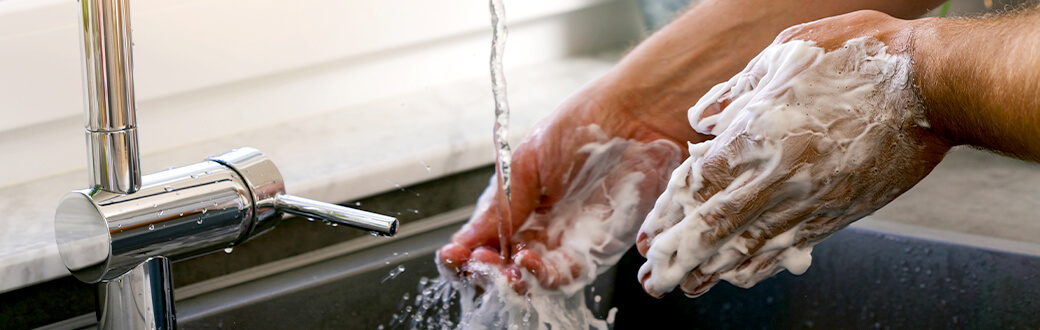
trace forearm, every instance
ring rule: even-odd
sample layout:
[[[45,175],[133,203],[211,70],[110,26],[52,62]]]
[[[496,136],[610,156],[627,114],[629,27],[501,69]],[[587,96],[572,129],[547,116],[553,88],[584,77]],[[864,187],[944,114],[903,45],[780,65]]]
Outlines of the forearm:
[[[817,0],[705,0],[677,18],[670,24],[650,37],[628,54],[611,73],[592,87],[593,94],[609,98],[604,101],[631,112],[632,116],[657,127],[659,131],[678,140],[695,140],[698,136],[690,129],[685,113],[711,86],[727,79],[738,72],[757,54],[772,42],[778,33],[790,26],[861,9],[875,9],[897,17],[914,18],[942,2],[941,0],[849,0],[845,1]]]
[[[953,144],[967,144],[1034,161],[1040,161],[1040,34],[1035,33],[1040,25],[1040,9],[1034,8],[1014,14],[973,19],[923,19],[914,32],[914,44],[915,80],[925,106],[928,120],[934,130]]]

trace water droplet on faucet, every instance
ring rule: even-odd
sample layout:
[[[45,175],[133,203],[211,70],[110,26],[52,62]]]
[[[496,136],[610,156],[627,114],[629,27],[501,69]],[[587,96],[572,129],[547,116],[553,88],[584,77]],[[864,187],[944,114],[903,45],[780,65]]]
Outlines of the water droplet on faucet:
[[[203,219],[200,218],[200,219],[195,222],[199,225],[201,225],[203,223]]]
[[[164,190],[167,192],[169,192],[173,191],[173,188],[171,186],[167,185],[168,186],[164,186]]]
[[[155,229],[155,228],[154,224],[150,224],[148,228],[149,231],[151,231]]]
[[[230,246],[224,249],[225,254],[226,253],[229,254],[233,252],[233,246]]]

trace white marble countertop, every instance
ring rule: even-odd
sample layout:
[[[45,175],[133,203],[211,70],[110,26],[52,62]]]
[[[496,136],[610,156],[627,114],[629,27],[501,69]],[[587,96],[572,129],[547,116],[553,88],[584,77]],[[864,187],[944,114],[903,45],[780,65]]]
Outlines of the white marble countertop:
[[[275,127],[268,127],[145,156],[141,160],[144,173],[151,173],[173,166],[180,166],[202,161],[207,156],[243,146],[251,146],[267,154],[282,171],[288,193],[324,201],[341,202],[392,190],[407,185],[490,164],[494,156],[492,142],[493,103],[487,78],[477,77],[411,94],[291,121]],[[0,248],[0,293],[69,275],[58,255],[53,236],[53,215],[58,201],[67,191],[85,188],[86,172],[82,170],[0,189]],[[598,56],[573,57],[510,71],[509,90],[512,110],[511,137],[515,144],[528,132],[536,121],[550,112],[566,97],[588,81],[606,72],[619,56],[615,53]]]

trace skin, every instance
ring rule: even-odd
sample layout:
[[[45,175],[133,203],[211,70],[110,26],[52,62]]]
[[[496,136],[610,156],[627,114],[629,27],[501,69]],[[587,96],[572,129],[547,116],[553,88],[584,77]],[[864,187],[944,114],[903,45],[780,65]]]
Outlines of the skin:
[[[682,157],[689,156],[683,145],[712,138],[692,131],[685,113],[711,86],[732,76],[788,26],[861,9],[880,10],[874,17],[843,17],[851,21],[831,20],[829,28],[787,32],[782,38],[803,38],[836,44],[855,36],[868,24],[879,24],[875,37],[896,42],[903,40],[900,49],[916,50],[912,56],[920,68],[918,77],[943,76],[942,69],[964,60],[954,56],[925,56],[927,49],[944,49],[943,45],[925,45],[918,39],[909,38],[914,30],[939,35],[948,31],[938,22],[910,26],[891,16],[909,18],[921,15],[941,1],[868,1],[790,0],[768,1],[736,0],[714,1],[708,0],[695,7],[649,38],[631,52],[609,73],[573,95],[550,116],[539,123],[534,131],[514,152],[512,199],[509,208],[512,221],[502,221],[499,210],[501,198],[495,190],[482,199],[474,216],[438,253],[439,262],[448,273],[469,277],[468,266],[474,262],[496,265],[520,293],[525,290],[521,276],[533,276],[541,286],[551,289],[567,284],[581,270],[565,263],[546,264],[537,253],[524,249],[530,244],[543,244],[551,250],[560,245],[535,231],[519,232],[504,245],[498,238],[499,223],[512,223],[507,232],[516,232],[532,214],[548,213],[567,191],[569,173],[583,164],[584,158],[575,151],[590,140],[576,132],[578,128],[596,124],[609,136],[645,143],[662,140],[675,144]],[[976,127],[963,128],[947,122],[958,122],[955,112],[965,112],[973,108],[961,106],[971,97],[953,97],[948,94],[978,92],[975,86],[980,79],[998,79],[1004,75],[971,71],[981,77],[937,80],[936,86],[921,84],[920,92],[932,130],[920,134],[931,139],[938,137],[938,150],[957,144],[981,145],[1029,159],[1037,159],[1019,152],[1030,149],[1029,139],[1020,138],[1019,148],[994,148],[964,132]],[[641,197],[651,204],[663,188],[668,176],[648,175],[641,187]],[[667,171],[676,165],[666,161],[675,155],[662,150],[652,155],[626,154],[627,158],[644,158],[655,160]],[[1008,118],[1022,118],[1021,112],[1014,112],[1004,117],[976,114],[958,114],[987,125]],[[653,242],[641,234],[639,244],[641,252]],[[634,216],[632,226],[637,228],[643,219]],[[617,171],[633,171],[628,165],[615,167]],[[637,171],[658,173],[639,165]],[[1000,102],[1006,92],[990,98]],[[718,223],[735,222],[735,219],[720,219]],[[1037,128],[1022,122],[1022,129]],[[996,105],[987,109],[1008,109]]]

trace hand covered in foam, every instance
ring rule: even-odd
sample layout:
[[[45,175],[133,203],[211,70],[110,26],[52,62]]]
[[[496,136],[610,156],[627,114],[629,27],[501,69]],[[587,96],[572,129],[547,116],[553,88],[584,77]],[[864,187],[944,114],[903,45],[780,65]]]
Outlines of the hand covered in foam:
[[[669,185],[640,229],[637,246],[648,259],[637,274],[647,293],[660,297],[678,286],[686,295],[699,296],[721,280],[746,288],[785,269],[797,275],[807,270],[813,245],[893,200],[929,173],[949,149],[929,129],[911,84],[911,64],[906,54],[892,54],[907,41],[891,27],[896,20],[881,14],[860,12],[791,28],[732,79],[713,88],[688,112],[692,126],[699,132],[718,136],[713,140],[689,145],[690,157],[673,172]],[[882,27],[865,36],[856,35],[861,29],[848,28],[850,20]]]
[[[576,97],[549,118],[543,120],[515,151],[512,166],[512,198],[510,206],[500,205],[502,198],[494,180],[482,196],[472,218],[437,255],[443,272],[471,279],[479,285],[489,285],[502,274],[517,292],[522,292],[536,287],[573,293],[591,282],[597,275],[611,266],[634,244],[636,231],[658,195],[664,190],[669,172],[682,160],[682,152],[677,143],[647,130],[636,128],[632,121],[615,114],[607,118],[608,113],[580,103],[584,98]],[[512,228],[504,228],[508,238],[506,254],[500,252],[499,226],[510,222],[502,221],[498,207],[511,207]]]

